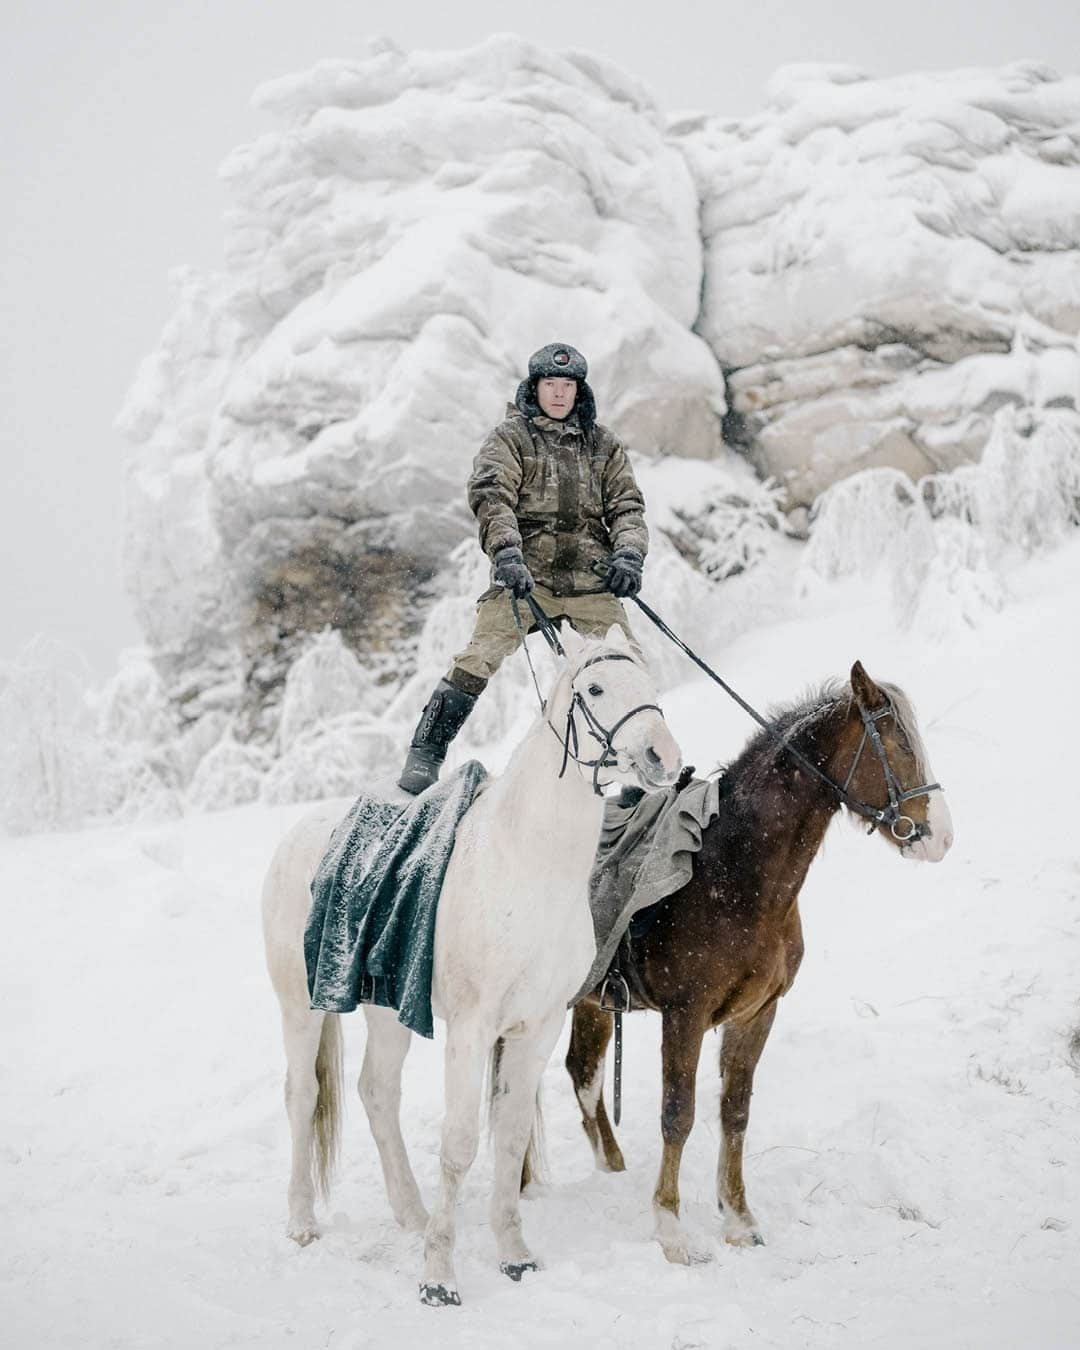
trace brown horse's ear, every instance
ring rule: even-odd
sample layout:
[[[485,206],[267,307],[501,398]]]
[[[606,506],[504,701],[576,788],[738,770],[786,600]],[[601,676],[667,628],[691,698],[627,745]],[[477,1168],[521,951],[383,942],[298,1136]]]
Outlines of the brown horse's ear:
[[[851,669],[850,680],[852,690],[857,702],[869,710],[880,706],[886,702],[886,696],[880,688],[866,672],[861,662],[857,660]]]

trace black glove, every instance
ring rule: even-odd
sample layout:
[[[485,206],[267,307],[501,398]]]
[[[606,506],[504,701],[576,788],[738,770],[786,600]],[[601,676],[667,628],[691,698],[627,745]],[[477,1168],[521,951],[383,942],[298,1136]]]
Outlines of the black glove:
[[[643,556],[635,549],[627,547],[616,548],[606,579],[607,589],[619,598],[625,598],[637,595],[642,586]]]
[[[516,598],[523,599],[534,589],[534,580],[524,560],[521,550],[513,546],[507,546],[497,550],[493,556],[495,567],[494,576],[496,582],[511,591]]]

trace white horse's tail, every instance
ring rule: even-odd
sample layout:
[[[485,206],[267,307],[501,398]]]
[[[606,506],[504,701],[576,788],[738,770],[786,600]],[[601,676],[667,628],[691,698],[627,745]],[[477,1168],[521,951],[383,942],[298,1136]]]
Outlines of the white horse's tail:
[[[544,1182],[547,1167],[542,1106],[541,1089],[538,1085],[533,1125],[522,1168],[521,1189],[523,1190],[533,1181]]]
[[[532,1129],[523,1162],[520,1187],[522,1191],[533,1181],[543,1181],[546,1171],[546,1156],[542,1107],[541,1089],[538,1084]],[[500,1037],[493,1046],[489,1062],[488,1118],[489,1122],[499,1087],[500,1068],[505,1041]]]
[[[313,1157],[316,1186],[321,1197],[327,1200],[339,1157],[340,1133],[343,1092],[343,1058],[340,1016],[331,1013],[324,1016],[315,1067],[318,1091],[314,1114]]]

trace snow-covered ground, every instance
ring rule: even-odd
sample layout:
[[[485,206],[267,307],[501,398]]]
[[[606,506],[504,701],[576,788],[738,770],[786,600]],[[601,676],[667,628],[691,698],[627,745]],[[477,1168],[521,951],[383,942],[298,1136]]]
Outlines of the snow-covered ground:
[[[525,1205],[526,1231],[546,1268],[517,1287],[498,1274],[485,1211],[491,1159],[482,1152],[467,1189],[458,1232],[463,1309],[429,1310],[415,1300],[420,1240],[395,1228],[360,1104],[351,1096],[343,1166],[320,1241],[301,1251],[284,1237],[287,1139],[276,1006],[263,967],[257,903],[262,873],[279,836],[307,808],[253,806],[171,822],[2,841],[0,855],[8,920],[0,960],[7,1024],[2,1061],[3,1206],[7,1221],[0,1275],[2,1340],[13,1347],[330,1347],[335,1350],[408,1345],[610,1347],[1075,1347],[1080,1340],[1080,1037],[1080,935],[1080,851],[1077,840],[1075,697],[1080,540],[1011,572],[1007,605],[938,644],[898,630],[890,606],[865,583],[833,582],[814,593],[801,617],[752,629],[722,653],[722,671],[753,701],[782,701],[860,657],[872,674],[898,682],[914,697],[936,773],[948,790],[957,842],[941,866],[903,864],[887,847],[837,823],[803,893],[807,956],[760,1065],[747,1145],[749,1195],[769,1245],[738,1252],[722,1245],[712,1194],[718,1135],[717,1038],[705,1042],[696,1124],[683,1166],[684,1218],[714,1260],[691,1268],[670,1268],[651,1239],[650,1195],[658,1159],[659,1018],[639,1014],[628,1023],[624,1176],[594,1172],[558,1053],[544,1085],[551,1175]],[[664,699],[688,758],[704,769],[735,752],[750,731],[744,716],[708,683],[693,678]],[[434,1194],[441,1081],[440,1045],[417,1042],[406,1068],[405,1128],[424,1193]],[[346,1017],[349,1078],[359,1070],[363,1022]]]

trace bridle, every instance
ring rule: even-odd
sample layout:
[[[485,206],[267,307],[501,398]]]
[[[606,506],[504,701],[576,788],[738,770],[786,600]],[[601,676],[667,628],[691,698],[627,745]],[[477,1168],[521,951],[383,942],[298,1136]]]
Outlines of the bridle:
[[[626,653],[610,652],[597,655],[584,662],[571,679],[572,696],[567,712],[565,728],[561,735],[545,715],[547,724],[563,745],[563,758],[558,777],[564,777],[570,758],[579,766],[593,769],[593,790],[596,795],[603,796],[602,786],[599,782],[600,769],[617,766],[617,758],[613,744],[614,738],[624,725],[637,715],[647,711],[657,711],[663,716],[662,709],[655,703],[637,705],[620,717],[610,729],[604,727],[573,683],[584,670],[591,666],[607,661],[623,660],[633,662],[633,658]],[[589,732],[600,744],[600,751],[596,758],[589,760],[580,758],[578,733],[575,717],[577,711],[581,712]]]
[[[522,637],[522,643],[545,722],[562,746],[563,754],[558,777],[563,777],[571,760],[581,768],[592,769],[592,788],[596,795],[603,796],[603,786],[599,780],[600,770],[617,766],[617,755],[613,744],[615,736],[636,715],[649,711],[657,711],[663,716],[662,709],[655,703],[639,704],[623,714],[609,729],[602,724],[574,683],[583,672],[590,667],[608,661],[628,661],[635,664],[632,656],[623,652],[605,652],[589,657],[571,677],[571,696],[563,729],[559,731],[547,716],[546,702],[542,697],[527,645],[516,597],[511,596],[514,617]],[[532,596],[528,595],[526,599],[532,609],[538,627],[554,653],[565,658],[566,652],[550,619]],[[587,731],[599,743],[599,753],[592,759],[582,758],[576,716],[579,711],[585,722]]]
[[[893,837],[902,848],[910,846],[931,833],[929,825],[917,823],[901,809],[907,801],[943,789],[939,783],[926,783],[904,791],[891,767],[876,723],[886,716],[896,716],[890,700],[878,709],[868,710],[858,705],[863,724],[863,734],[852,765],[843,784],[838,783],[795,747],[769,722],[678,636],[660,616],[637,594],[631,599],[657,628],[712,680],[716,683],[789,755],[820,780],[851,810],[871,822],[868,835],[878,826],[888,826]],[[850,793],[850,785],[868,739],[881,764],[889,797],[888,805],[876,808]],[[601,575],[602,563],[594,569]]]
[[[870,711],[858,704],[863,726],[862,735],[852,763],[842,786],[836,785],[827,775],[823,775],[848,807],[871,821],[870,832],[879,825],[888,825],[892,835],[904,848],[931,834],[929,825],[917,821],[902,812],[903,805],[909,800],[943,790],[938,782],[927,783],[905,790],[894,773],[876,724],[883,718],[891,716],[898,721],[893,704],[887,700],[883,707]],[[851,795],[849,788],[868,740],[872,746],[881,765],[889,797],[888,806],[881,808],[874,808]]]
[[[944,789],[935,781],[904,790],[891,765],[876,723],[888,716],[897,717],[890,700],[880,707],[869,711],[856,700],[863,726],[860,742],[843,784],[837,782],[796,747],[683,642],[639,596],[633,596],[635,603],[668,638],[741,706],[784,751],[829,788],[847,808],[870,822],[869,835],[879,826],[886,826],[901,848],[908,848],[932,832],[928,824],[917,822],[902,810],[906,802]],[[614,766],[612,739],[631,716],[646,710],[661,711],[656,704],[641,705],[626,714],[609,731],[603,727],[575,688],[568,712],[565,730],[561,735],[548,719],[548,725],[563,745],[564,752],[559,777],[563,776],[570,758],[582,767],[593,768],[593,789],[600,796],[599,769]],[[851,793],[850,788],[868,740],[880,762],[889,798],[887,805],[878,808]],[[532,595],[526,597],[540,631],[556,655],[566,655],[552,622]],[[591,734],[601,744],[600,754],[593,760],[580,759],[575,715],[580,708]],[[546,710],[529,654],[516,597],[511,596],[512,608],[542,711]],[[626,653],[605,653],[589,659],[580,669],[603,660],[633,660]]]

